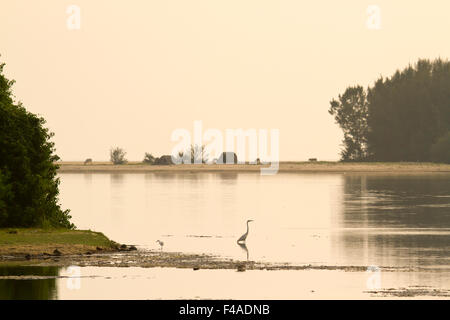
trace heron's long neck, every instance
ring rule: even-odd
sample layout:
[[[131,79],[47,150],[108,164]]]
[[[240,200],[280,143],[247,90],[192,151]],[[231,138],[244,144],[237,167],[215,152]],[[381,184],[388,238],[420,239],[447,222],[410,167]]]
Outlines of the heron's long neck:
[[[247,235],[249,232],[249,222],[247,222]]]

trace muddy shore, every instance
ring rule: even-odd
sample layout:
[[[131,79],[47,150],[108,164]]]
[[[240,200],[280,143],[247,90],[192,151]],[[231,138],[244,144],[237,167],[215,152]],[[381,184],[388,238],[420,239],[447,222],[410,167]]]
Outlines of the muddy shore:
[[[65,267],[75,265],[83,267],[91,266],[106,267],[133,267],[154,268],[158,267],[177,268],[187,268],[195,270],[206,269],[228,269],[240,271],[253,270],[336,270],[350,272],[363,272],[367,271],[368,266],[349,266],[305,265],[300,265],[285,263],[275,263],[252,261],[235,260],[206,254],[194,254],[175,252],[164,252],[149,250],[130,250],[129,248],[114,252],[104,252],[100,251],[81,254],[67,254],[57,255],[44,253],[26,257],[22,255],[0,255],[0,265],[56,266],[61,267]],[[396,271],[401,271],[410,272],[415,270],[410,268],[386,267],[381,268],[385,272]]]

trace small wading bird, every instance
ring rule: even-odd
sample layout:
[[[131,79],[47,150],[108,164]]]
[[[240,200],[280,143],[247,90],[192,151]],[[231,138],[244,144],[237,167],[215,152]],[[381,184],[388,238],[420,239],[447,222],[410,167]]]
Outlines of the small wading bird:
[[[164,242],[159,240],[155,241],[160,245],[160,250],[162,251],[164,244]]]
[[[247,232],[240,237],[237,241],[238,244],[245,244],[247,236],[248,236],[249,232],[249,222],[251,222],[254,220],[247,220]]]

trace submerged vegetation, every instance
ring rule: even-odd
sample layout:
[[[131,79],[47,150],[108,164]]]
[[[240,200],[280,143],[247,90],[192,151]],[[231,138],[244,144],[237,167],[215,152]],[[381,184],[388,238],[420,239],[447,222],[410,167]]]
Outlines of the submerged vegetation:
[[[353,161],[416,161],[424,162],[431,161],[450,163],[450,87],[450,62],[438,59],[433,61],[425,60],[420,60],[413,66],[409,66],[403,70],[399,70],[391,77],[378,79],[373,86],[364,90],[362,86],[355,86],[347,88],[345,92],[336,99],[331,100],[329,112],[344,131],[343,149],[341,153],[342,160]]]
[[[59,158],[55,153],[54,143],[50,141],[53,135],[45,126],[45,120],[27,111],[22,103],[14,101],[11,88],[14,82],[5,78],[3,74],[4,64],[0,64],[0,227],[51,227],[74,228],[73,224],[69,221],[70,217],[68,210],[62,210],[58,203],[59,181],[57,177],[57,167],[55,163]]]

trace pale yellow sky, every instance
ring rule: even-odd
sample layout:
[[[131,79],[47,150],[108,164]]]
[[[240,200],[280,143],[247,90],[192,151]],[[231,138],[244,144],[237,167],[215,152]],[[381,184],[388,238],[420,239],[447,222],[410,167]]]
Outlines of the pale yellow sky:
[[[194,120],[202,120],[204,128],[243,128],[280,129],[280,160],[302,160],[312,157],[330,160],[338,159],[342,133],[328,113],[329,101],[348,86],[356,84],[369,85],[380,75],[387,76],[419,58],[449,57],[450,4],[449,0],[411,1],[352,0],[340,1],[259,0],[135,0],[131,1],[119,0],[2,0],[0,6],[0,60],[7,63],[6,74],[17,81],[13,91],[30,111],[44,116],[55,136],[57,151],[63,160],[83,160],[91,156],[95,160],[107,160],[110,146],[117,145],[126,149],[129,160],[141,160],[145,152],[168,155],[175,143],[170,140],[172,131],[178,128],[192,129]],[[81,8],[81,30],[68,30],[66,8],[73,3]],[[381,30],[368,30],[366,8],[373,3],[381,8]]]

